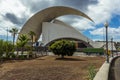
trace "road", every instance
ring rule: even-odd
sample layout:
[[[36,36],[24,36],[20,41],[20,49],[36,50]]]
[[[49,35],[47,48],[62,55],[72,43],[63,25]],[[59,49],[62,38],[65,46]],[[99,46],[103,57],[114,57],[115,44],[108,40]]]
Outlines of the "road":
[[[109,76],[108,80],[120,80],[120,57],[118,58],[117,58],[113,61],[111,66],[110,69]]]

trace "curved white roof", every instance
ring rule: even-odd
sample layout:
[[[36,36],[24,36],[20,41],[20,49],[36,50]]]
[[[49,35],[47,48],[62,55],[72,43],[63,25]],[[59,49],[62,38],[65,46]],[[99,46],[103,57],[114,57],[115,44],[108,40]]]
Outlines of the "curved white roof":
[[[56,6],[54,7],[50,7],[39,12],[32,16],[25,24],[22,28],[19,35],[24,34],[28,34],[30,30],[31,31],[32,31],[36,33],[36,40],[38,40],[41,34],[42,30],[42,22],[49,22],[56,18],[60,16],[67,15],[73,15],[71,14],[76,15],[78,15],[86,18],[92,21],[94,21],[92,19],[87,16],[87,15],[82,12],[72,8],[60,6]]]
[[[81,40],[84,42],[88,43],[88,40],[91,46],[93,45],[90,43],[93,43],[92,40],[89,39],[89,41],[87,37],[82,34],[77,30],[71,26],[67,24],[66,24],[63,22],[58,20],[54,20],[54,22],[52,23],[47,22],[43,22],[42,26],[43,24],[42,29],[42,41],[44,45],[48,44],[48,43],[57,39],[66,38],[70,38],[74,39]]]

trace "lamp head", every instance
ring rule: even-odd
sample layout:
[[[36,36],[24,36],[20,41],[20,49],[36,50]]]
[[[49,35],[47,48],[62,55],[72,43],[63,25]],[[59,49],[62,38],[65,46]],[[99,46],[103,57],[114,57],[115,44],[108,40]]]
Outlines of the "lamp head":
[[[108,26],[108,22],[106,21],[104,25],[107,29]]]

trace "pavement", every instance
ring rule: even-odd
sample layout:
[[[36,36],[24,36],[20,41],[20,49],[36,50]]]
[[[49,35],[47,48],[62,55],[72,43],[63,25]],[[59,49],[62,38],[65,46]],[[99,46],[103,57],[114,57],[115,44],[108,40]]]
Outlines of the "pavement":
[[[105,61],[104,63],[97,73],[93,80],[108,80],[108,76],[109,68],[110,64]]]
[[[109,76],[108,80],[120,80],[120,57],[116,58],[112,63],[110,69]]]

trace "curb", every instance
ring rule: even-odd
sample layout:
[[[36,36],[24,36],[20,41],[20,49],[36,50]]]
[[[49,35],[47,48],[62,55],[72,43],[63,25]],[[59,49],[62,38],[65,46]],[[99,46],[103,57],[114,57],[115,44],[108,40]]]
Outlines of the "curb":
[[[120,58],[120,56],[117,56],[113,58],[110,64],[108,76],[108,80],[115,80],[115,75],[113,71],[114,71],[112,68],[115,64],[116,59]]]
[[[99,70],[93,80],[108,80],[109,72],[109,71],[111,64],[112,61],[118,57],[120,57],[120,56],[116,56],[112,58],[111,56],[109,64],[108,62],[107,64],[106,60]]]

